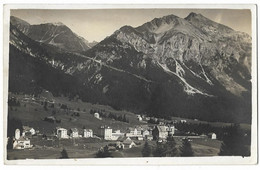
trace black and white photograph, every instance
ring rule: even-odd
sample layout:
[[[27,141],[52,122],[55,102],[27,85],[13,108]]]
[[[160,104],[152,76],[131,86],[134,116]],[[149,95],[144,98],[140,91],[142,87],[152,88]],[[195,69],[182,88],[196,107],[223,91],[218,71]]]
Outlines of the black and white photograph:
[[[99,161],[135,158],[151,159],[155,158],[166,159],[182,159],[225,158],[221,161],[231,157],[252,160],[252,156],[256,156],[256,106],[256,72],[255,28],[255,13],[254,6],[247,6],[222,8],[182,6],[182,7],[167,6],[116,8],[85,7],[77,8],[51,8],[45,7],[13,8],[9,7],[9,13],[5,14],[7,40],[4,45],[8,49],[5,54],[6,84],[5,143],[5,162],[33,160],[95,160]]]

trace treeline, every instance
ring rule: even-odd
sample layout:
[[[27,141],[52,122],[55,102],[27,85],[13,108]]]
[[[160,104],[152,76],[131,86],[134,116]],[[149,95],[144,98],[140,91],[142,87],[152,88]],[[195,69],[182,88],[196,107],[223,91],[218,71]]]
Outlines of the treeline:
[[[230,128],[231,127],[236,125],[239,126],[240,132],[247,135],[243,137],[246,142],[249,143],[251,142],[251,131],[249,130],[245,130],[241,129],[239,125],[235,124],[231,126],[214,127],[209,124],[201,123],[195,124],[189,123],[185,123],[177,122],[179,123],[175,123],[175,128],[179,130],[179,133],[194,133],[200,135],[204,134],[207,135],[207,134],[212,132],[216,133],[217,137],[217,139],[222,140],[224,136]]]
[[[251,135],[250,133],[246,133],[241,129],[239,124],[235,124],[226,128],[223,137],[223,141],[220,150],[219,155],[222,156],[249,156],[251,155],[250,151],[251,145]]]
[[[181,147],[180,145],[179,149],[177,148],[176,143],[173,137],[168,135],[167,142],[157,142],[157,144],[155,148],[153,150],[151,147],[148,143],[147,140],[141,152],[143,157],[147,157],[151,156],[156,157],[175,157],[179,156],[186,157],[190,157],[194,155],[190,142],[189,143],[188,139],[183,139],[182,142]]]
[[[111,113],[106,113],[106,112],[105,110],[101,110],[97,111],[92,109],[90,110],[90,114],[94,115],[94,113],[99,113],[99,116],[104,118],[115,119],[113,120],[124,122],[129,123],[129,119],[127,119],[125,113],[122,117],[122,115],[118,115],[110,112]]]

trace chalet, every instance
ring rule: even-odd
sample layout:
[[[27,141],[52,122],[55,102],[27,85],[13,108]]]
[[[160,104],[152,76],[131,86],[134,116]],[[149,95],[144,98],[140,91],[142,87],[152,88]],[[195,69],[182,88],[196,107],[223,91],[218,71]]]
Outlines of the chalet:
[[[153,137],[154,139],[158,140],[160,139],[165,140],[168,136],[168,127],[166,126],[156,126],[154,130],[152,131]]]
[[[120,150],[124,149],[124,144],[122,142],[118,141],[116,143],[116,147],[119,151]]]
[[[35,135],[36,133],[35,129],[31,127],[27,126],[23,126],[23,131],[22,136],[25,136],[26,134]]]
[[[142,136],[142,128],[141,127],[133,128],[130,127],[128,130],[128,134],[127,132],[126,135],[128,137],[135,137]]]
[[[113,133],[112,134],[111,140],[118,140],[120,137],[125,135],[125,134],[120,132],[120,130],[117,130]]]
[[[150,135],[150,132],[148,130],[144,130],[142,133],[142,136],[145,137],[148,135]]]
[[[112,129],[110,127],[106,126],[101,126],[101,137],[102,137],[106,140],[112,140]]]
[[[56,129],[56,133],[58,138],[68,138],[67,129],[58,127]]]
[[[208,136],[210,139],[217,139],[217,135],[214,133],[209,133]]]
[[[123,141],[124,147],[125,148],[131,148],[137,145],[128,137],[128,138]]]
[[[83,132],[83,137],[86,138],[90,138],[91,137],[92,139],[93,135],[93,130],[91,129],[84,129]]]
[[[77,128],[71,128],[70,131],[70,137],[74,138],[78,138],[79,137],[79,133]]]
[[[13,149],[24,149],[31,148],[32,147],[30,143],[30,140],[29,139],[22,136],[23,137],[18,138],[20,139],[14,141],[13,144]]]

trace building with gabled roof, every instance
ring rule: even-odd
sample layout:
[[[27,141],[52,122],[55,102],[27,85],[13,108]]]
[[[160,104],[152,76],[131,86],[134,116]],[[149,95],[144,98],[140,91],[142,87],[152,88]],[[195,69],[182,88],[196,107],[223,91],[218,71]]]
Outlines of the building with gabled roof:
[[[23,136],[20,136],[20,131],[21,130],[17,129],[15,131],[15,137],[13,141],[13,149],[23,149],[30,148],[32,147],[30,143],[30,140],[27,138]]]
[[[166,126],[156,126],[152,132],[153,136],[153,138],[157,140],[161,139],[165,140],[168,136],[168,127]]]
[[[90,138],[91,137],[92,139],[93,135],[93,130],[91,129],[84,129],[83,132],[83,137],[86,138]]]
[[[23,128],[22,136],[24,136],[29,133],[31,135],[35,135],[36,133],[35,129],[31,127],[27,126],[23,126],[22,128]]]
[[[124,147],[125,148],[131,148],[137,145],[128,137],[128,138],[123,141]]]
[[[106,140],[113,140],[112,137],[112,128],[111,128],[108,126],[101,126],[101,137],[102,137]]]
[[[128,133],[126,133],[126,136],[129,137],[135,137],[142,136],[142,128],[141,127],[137,127],[133,128],[129,127],[128,129]]]
[[[208,136],[210,139],[217,139],[217,135],[214,133],[209,133]]]
[[[78,138],[79,137],[79,133],[77,128],[71,128],[70,131],[70,137],[74,138]]]
[[[59,127],[56,128],[56,133],[58,138],[68,138],[67,129]]]

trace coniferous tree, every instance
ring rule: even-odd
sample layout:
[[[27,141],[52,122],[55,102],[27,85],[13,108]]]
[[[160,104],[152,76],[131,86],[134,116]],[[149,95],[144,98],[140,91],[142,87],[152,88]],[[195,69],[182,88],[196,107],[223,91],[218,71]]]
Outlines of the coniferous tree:
[[[174,136],[170,136],[170,134],[167,138],[167,142],[166,145],[167,149],[166,154],[167,157],[172,157],[177,156],[178,152],[176,147],[176,143],[173,137]]]
[[[165,144],[161,143],[157,143],[156,149],[153,151],[153,156],[158,157],[165,157],[166,155],[167,147],[166,149]]]
[[[145,157],[149,157],[151,153],[151,149],[147,141],[146,141],[142,150],[142,156]]]
[[[126,115],[124,113],[123,120],[125,122],[127,122]]]
[[[13,137],[9,137],[8,139],[7,148],[8,149],[13,149]]]
[[[108,149],[108,148],[107,144],[104,148],[99,149],[99,150],[96,155],[97,158],[100,158],[111,157],[111,155]]]
[[[187,140],[189,139],[184,139],[182,143],[182,145],[180,149],[180,156],[185,157],[189,157],[193,156],[193,153],[191,145],[189,141]]]
[[[44,104],[44,108],[47,112],[48,109],[47,108],[47,102],[45,100]]]
[[[223,141],[220,150],[219,155],[224,156],[248,156],[250,155],[250,151],[249,150],[246,146],[245,143],[246,143],[245,138],[243,134],[239,125],[237,124],[233,125],[231,125],[227,130],[227,131],[223,137]]]
[[[60,159],[68,159],[69,157],[68,158],[68,154],[66,150],[67,149],[63,149],[61,152],[61,156]]]

